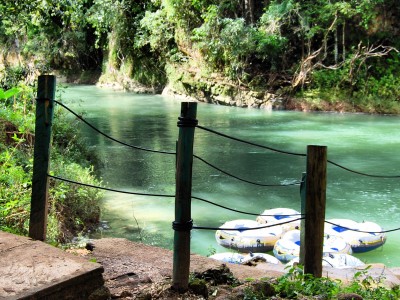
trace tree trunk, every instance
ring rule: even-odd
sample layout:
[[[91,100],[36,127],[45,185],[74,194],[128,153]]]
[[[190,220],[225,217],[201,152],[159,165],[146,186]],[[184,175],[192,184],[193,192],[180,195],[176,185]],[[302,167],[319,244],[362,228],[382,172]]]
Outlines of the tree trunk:
[[[343,21],[342,30],[342,55],[343,63],[346,59],[346,50],[345,45],[346,47],[345,37],[346,37],[345,33],[346,25],[346,21]]]
[[[338,28],[337,25],[334,31],[334,58],[335,64],[338,64],[338,55],[339,57],[338,50]]]
[[[247,24],[254,24],[254,0],[246,0],[244,1],[244,5],[245,19]]]

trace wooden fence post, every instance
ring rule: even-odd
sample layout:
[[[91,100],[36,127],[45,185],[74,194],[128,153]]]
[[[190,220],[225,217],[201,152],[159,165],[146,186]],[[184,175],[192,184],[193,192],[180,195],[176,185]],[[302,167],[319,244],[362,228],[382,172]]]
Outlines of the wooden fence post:
[[[305,202],[303,214],[305,213],[305,218],[304,227],[302,227],[300,255],[300,263],[304,265],[304,273],[314,275],[314,277],[322,277],[322,262],[323,248],[324,228],[326,201],[326,190],[327,146],[317,146],[309,145],[307,148],[307,164],[305,180]]]
[[[50,150],[51,132],[53,117],[55,92],[56,88],[56,77],[52,75],[40,75],[38,79],[35,130],[34,156],[33,169],[31,204],[29,230],[29,235],[32,239],[45,241],[46,237],[48,207],[47,201],[48,197],[48,175]]]
[[[191,199],[192,177],[193,153],[194,135],[195,127],[197,124],[196,116],[197,108],[197,103],[193,102],[183,102],[181,105],[181,114],[178,121],[179,135],[177,146],[176,171],[175,217],[175,221],[173,222],[174,236],[173,259],[173,289],[183,292],[187,290],[188,288],[190,261],[190,235],[193,222],[191,218]]]
[[[305,239],[305,235],[304,237],[305,229],[304,231],[306,221],[304,217],[306,214],[306,207],[305,209],[306,203],[306,183],[307,173],[303,171],[302,175],[300,187],[301,208],[301,212],[302,218],[300,226],[300,251],[299,264],[304,265],[304,257],[305,251],[304,252]]]

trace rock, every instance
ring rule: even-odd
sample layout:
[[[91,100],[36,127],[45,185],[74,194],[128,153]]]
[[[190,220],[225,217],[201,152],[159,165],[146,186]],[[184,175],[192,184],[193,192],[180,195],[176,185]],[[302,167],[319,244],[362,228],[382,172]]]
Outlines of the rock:
[[[228,300],[243,299],[244,297],[244,291],[242,290],[234,289],[236,290],[228,289],[218,289],[216,295],[215,293],[215,298],[212,299],[217,300]]]
[[[252,283],[252,287],[256,293],[261,294],[265,297],[270,297],[276,294],[275,288],[272,286],[270,282],[264,281],[258,281],[258,280]]]
[[[214,269],[209,269],[201,273],[195,273],[195,278],[203,279],[208,282],[212,285],[227,284],[232,284],[237,282],[229,268],[224,264],[223,264],[219,267]]]
[[[122,298],[133,297],[133,293],[129,291],[125,290],[123,291],[122,291],[119,297]]]
[[[142,300],[151,300],[152,298],[152,297],[151,293],[147,292],[144,292],[140,293],[137,295],[135,299]]]
[[[339,294],[338,296],[338,300],[363,300],[363,297],[357,294],[353,293],[347,293],[343,294]]]
[[[101,287],[96,290],[89,296],[88,300],[106,300],[110,298],[111,296],[109,289],[107,287],[103,286],[104,287]]]
[[[93,251],[95,247],[93,243],[91,242],[87,242],[89,243],[86,243],[85,249],[89,251]]]
[[[206,282],[204,279],[195,278],[189,282],[189,288],[194,294],[203,296],[204,298],[208,298],[208,290]]]

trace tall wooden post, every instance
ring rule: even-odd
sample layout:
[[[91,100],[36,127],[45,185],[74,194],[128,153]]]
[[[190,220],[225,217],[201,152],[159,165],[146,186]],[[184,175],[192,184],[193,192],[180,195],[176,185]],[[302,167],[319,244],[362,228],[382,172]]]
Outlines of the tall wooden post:
[[[46,236],[47,223],[48,197],[48,175],[50,150],[51,132],[53,117],[55,92],[56,88],[56,78],[52,75],[41,75],[38,79],[36,110],[35,132],[34,155],[32,186],[31,205],[29,229],[29,237],[36,240],[45,240]]]
[[[305,182],[305,202],[304,211],[306,219],[302,228],[303,233],[301,235],[300,261],[304,266],[304,273],[311,274],[317,277],[322,277],[322,262],[323,248],[324,228],[326,201],[326,190],[327,146],[314,146],[312,145],[307,147],[307,164]]]
[[[193,155],[194,133],[197,122],[196,117],[197,103],[193,102],[183,102],[181,105],[181,114],[178,121],[179,135],[177,146],[176,177],[175,212],[175,221],[173,222],[174,236],[173,259],[173,283],[172,287],[176,290],[183,292],[188,289],[190,258],[190,232],[192,227],[191,210],[192,167],[193,163]]]

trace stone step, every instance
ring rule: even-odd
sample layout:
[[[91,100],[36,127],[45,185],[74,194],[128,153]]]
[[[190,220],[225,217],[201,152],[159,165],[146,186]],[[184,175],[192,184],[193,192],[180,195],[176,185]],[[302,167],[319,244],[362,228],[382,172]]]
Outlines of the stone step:
[[[93,292],[103,286],[104,282],[102,274],[104,270],[100,264],[87,261],[87,259],[66,252],[60,249],[39,241],[34,241],[26,237],[18,236],[0,231],[0,299],[88,299]]]

